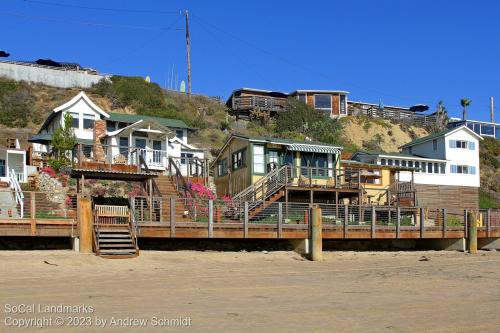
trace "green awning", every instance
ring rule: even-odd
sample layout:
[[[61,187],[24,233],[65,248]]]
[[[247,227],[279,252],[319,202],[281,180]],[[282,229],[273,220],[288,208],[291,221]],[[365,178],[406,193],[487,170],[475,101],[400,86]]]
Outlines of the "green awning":
[[[340,154],[341,150],[339,147],[329,146],[324,146],[305,144],[290,144],[292,145],[288,145],[288,150],[292,151],[309,152],[313,153],[334,154]]]

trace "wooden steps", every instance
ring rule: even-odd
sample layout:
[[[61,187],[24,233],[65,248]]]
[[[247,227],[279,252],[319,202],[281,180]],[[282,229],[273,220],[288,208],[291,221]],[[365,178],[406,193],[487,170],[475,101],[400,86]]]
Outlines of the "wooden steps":
[[[176,198],[175,209],[175,221],[186,222],[191,220],[187,217],[184,217],[184,212],[187,210],[183,202],[176,199],[180,197],[180,196],[170,176],[164,175],[159,175],[155,181],[159,189],[164,200],[162,200],[162,221],[169,221],[171,212],[170,211],[170,200],[167,199],[170,197]]]
[[[273,195],[266,201],[261,205],[249,211],[249,219],[251,219],[271,205],[273,203],[284,197],[285,194],[284,191],[278,191]]]
[[[98,255],[105,258],[128,258],[137,256],[139,252],[132,234],[129,229],[117,228],[99,228],[97,232]]]

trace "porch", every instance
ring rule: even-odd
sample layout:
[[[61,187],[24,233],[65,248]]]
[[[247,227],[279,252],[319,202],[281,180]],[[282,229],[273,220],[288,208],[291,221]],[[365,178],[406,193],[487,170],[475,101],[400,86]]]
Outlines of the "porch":
[[[0,181],[10,183],[10,180],[13,176],[18,182],[23,183],[27,182],[26,154],[24,150],[16,149],[0,149]]]

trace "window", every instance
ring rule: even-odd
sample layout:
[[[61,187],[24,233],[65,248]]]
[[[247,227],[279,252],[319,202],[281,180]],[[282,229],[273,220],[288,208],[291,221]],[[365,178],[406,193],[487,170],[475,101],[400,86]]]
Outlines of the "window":
[[[426,171],[426,164],[427,163],[423,162],[422,163],[421,171],[425,173]]]
[[[415,164],[416,172],[420,172],[421,171],[420,168],[420,162],[416,161]]]
[[[386,165],[387,161],[386,163],[386,159],[381,159],[381,165]]]
[[[269,172],[280,166],[280,156],[279,151],[273,150],[269,150],[268,153],[268,165],[267,172]]]
[[[253,172],[256,173],[264,173],[265,171],[265,155],[264,146],[262,145],[254,145],[253,148]]]
[[[6,176],[5,161],[6,160],[2,159],[0,161],[0,177],[4,177]]]
[[[315,94],[314,97],[314,108],[322,110],[329,111],[329,115],[331,112],[332,104],[332,100],[331,95],[321,94]]]
[[[226,158],[218,162],[218,173],[217,173],[219,177],[227,175],[228,172],[227,167],[227,160]]]
[[[183,140],[184,136],[184,131],[182,130],[176,130],[176,137],[180,139],[181,140]]]
[[[427,171],[428,173],[432,173],[433,169],[433,164],[431,163],[427,163]]]
[[[393,160],[391,159],[388,160],[388,165],[391,166],[393,166]]]
[[[347,114],[346,101],[346,96],[344,95],[340,95],[340,115],[345,115]]]
[[[407,163],[408,162],[404,160],[402,161],[401,162],[401,166],[406,167]]]
[[[73,119],[72,124],[72,128],[79,129],[79,114],[77,113],[69,113],[72,117]]]
[[[434,163],[434,167],[433,169],[434,173],[439,173],[439,163]]]
[[[153,140],[153,150],[162,150],[162,145],[161,141],[157,140]]]
[[[190,153],[181,153],[181,164],[187,164],[188,160],[193,158],[194,156],[194,154]]]
[[[412,148],[411,145],[408,149],[408,152],[411,156],[412,152]]]
[[[466,174],[470,174],[474,175],[476,173],[476,169],[474,166],[460,165],[450,165],[450,169],[451,173]]]
[[[109,132],[115,131],[116,127],[116,122],[112,121],[107,121],[106,124],[108,133]]]
[[[450,140],[449,143],[450,148],[454,148],[467,149],[467,141],[459,140]]]
[[[84,114],[83,117],[83,129],[89,130],[87,129],[93,129],[94,127],[95,119],[95,115],[88,115]]]
[[[301,102],[306,103],[306,94],[300,93],[302,94],[298,94],[298,100]]]
[[[408,161],[408,167],[413,168],[414,166],[414,165],[413,161]]]
[[[435,138],[433,141],[433,150],[436,151],[437,151],[437,141]]]
[[[495,137],[496,139],[500,139],[500,125],[497,125],[495,128]]]
[[[235,170],[243,167],[246,166],[245,160],[246,150],[247,149],[243,149],[241,150],[236,152],[232,154],[232,169]]]
[[[441,163],[440,166],[440,172],[441,174],[445,174],[446,165],[445,163]]]
[[[400,166],[400,161],[399,160],[395,160],[395,166]]]
[[[494,134],[494,126],[492,125],[481,124],[481,135],[488,135],[493,136]]]
[[[320,154],[314,153],[316,154],[301,152],[301,170],[302,170],[301,174],[304,176],[309,176],[309,171],[311,171],[311,176],[326,176],[327,174],[328,163],[327,154]]]

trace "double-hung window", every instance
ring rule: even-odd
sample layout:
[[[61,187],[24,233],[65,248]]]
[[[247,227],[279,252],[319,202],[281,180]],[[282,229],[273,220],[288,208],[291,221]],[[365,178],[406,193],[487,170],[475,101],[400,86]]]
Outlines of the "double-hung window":
[[[95,115],[90,115],[84,114],[83,117],[83,129],[88,130],[92,129],[94,128],[95,120]]]
[[[253,172],[256,173],[265,173],[265,153],[264,146],[262,145],[254,145],[253,148]]]
[[[450,140],[449,143],[450,148],[468,149],[468,142],[463,140]]]
[[[242,149],[232,154],[232,169],[235,170],[241,168],[245,166],[245,161],[246,149]]]
[[[218,162],[218,176],[220,177],[224,176],[228,173],[227,166],[227,160],[226,158]]]
[[[79,113],[75,113],[71,112],[69,114],[71,115],[72,119],[72,128],[77,129],[79,129],[80,120]]]

